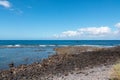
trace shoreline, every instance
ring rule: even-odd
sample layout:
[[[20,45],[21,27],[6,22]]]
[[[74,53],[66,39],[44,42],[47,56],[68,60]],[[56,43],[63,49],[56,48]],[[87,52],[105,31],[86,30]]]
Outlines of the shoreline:
[[[94,48],[96,49],[92,51],[81,51],[81,48],[79,47],[68,47],[58,48],[57,52],[59,52],[59,53],[55,53],[57,54],[53,55],[46,59],[42,59],[44,60],[40,63],[34,63],[30,65],[23,65],[16,67],[18,68],[13,67],[8,70],[3,70],[5,71],[0,72],[0,79],[9,80],[14,80],[12,79],[19,80],[33,80],[34,77],[34,80],[44,80],[49,77],[49,78],[57,75],[58,76],[66,75],[66,76],[70,73],[71,73],[77,69],[78,70],[85,70],[83,69],[87,68],[91,69],[98,66],[106,66],[115,64],[120,58],[120,47],[118,46],[119,47],[106,48],[98,49]],[[62,52],[60,53],[60,50]],[[87,47],[86,49],[88,49]],[[79,52],[80,51],[82,52]]]
[[[35,62],[37,62],[42,59],[45,59],[46,57],[44,56],[49,56],[55,54],[56,53],[55,48],[70,47],[75,47],[75,48],[79,47],[77,48],[82,47],[80,48],[84,47],[84,49],[83,50],[88,47],[89,48],[93,47],[93,48],[97,47],[95,48],[110,48],[110,45],[109,47],[107,46],[102,47],[104,46],[92,46],[88,45],[80,46],[77,45],[73,46],[62,46],[64,45],[60,46],[61,45],[57,46],[50,46],[48,45],[47,47],[43,46],[45,47],[41,46],[43,47],[39,46],[35,46],[33,45],[32,47],[28,46],[24,47],[20,46],[22,47],[18,46],[20,47],[9,47],[2,49],[4,48],[0,48],[0,51],[3,51],[1,52],[6,54],[4,55],[5,54],[0,54],[3,56],[0,56],[0,58],[2,58],[4,60],[6,58],[9,58],[8,59],[10,61],[7,62],[7,60],[3,61],[1,60],[0,65],[1,63],[0,68],[0,72],[1,70],[5,70],[9,69],[9,66],[7,66],[13,62],[15,66],[16,67],[20,65],[27,65],[31,64]],[[28,55],[32,53],[30,52],[34,52],[31,54],[35,56],[32,56],[32,57]],[[12,54],[10,56],[12,57],[8,57],[7,54],[10,55],[8,54]],[[26,54],[26,58],[24,55],[22,59],[22,55],[23,55]],[[43,58],[41,56],[41,52],[44,57]],[[37,59],[39,58],[36,56],[40,56],[41,58]],[[18,61],[17,58],[18,57],[18,58],[21,57]],[[19,56],[15,55],[18,54]],[[51,50],[48,49],[51,48]],[[6,52],[7,49],[8,52]],[[14,51],[14,52],[11,51],[15,50]],[[45,54],[43,54],[44,51]],[[35,53],[36,55],[34,55]],[[18,56],[16,57],[14,56]],[[4,61],[5,62],[6,62],[5,64]],[[19,52],[20,51],[22,52]]]

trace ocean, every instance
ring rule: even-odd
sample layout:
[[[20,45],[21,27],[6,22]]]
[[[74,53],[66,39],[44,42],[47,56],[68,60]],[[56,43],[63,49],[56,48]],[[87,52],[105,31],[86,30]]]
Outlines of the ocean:
[[[16,66],[18,66],[22,64],[27,64],[25,65],[31,64],[31,63],[40,61],[45,58],[48,58],[48,56],[55,54],[54,48],[58,47],[69,46],[90,46],[107,47],[120,46],[120,40],[0,40],[0,70],[4,69],[8,69],[9,68],[8,63],[9,65],[12,61],[15,65]]]

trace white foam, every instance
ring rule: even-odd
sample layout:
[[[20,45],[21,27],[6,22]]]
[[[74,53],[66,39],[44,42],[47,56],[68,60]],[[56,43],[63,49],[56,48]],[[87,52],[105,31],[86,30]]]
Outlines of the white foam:
[[[8,45],[5,47],[13,47],[13,45]]]
[[[113,47],[117,45],[112,46],[106,45],[86,45],[88,44],[80,45],[22,45],[16,44],[14,45],[4,45],[0,46],[0,48],[19,48],[24,47],[22,48],[27,47],[62,47],[75,46],[86,46],[99,47]]]
[[[57,45],[47,45],[53,47]]]
[[[41,47],[46,47],[48,45],[38,45]]]
[[[13,46],[15,47],[20,47],[22,46],[17,44],[15,45]]]
[[[20,47],[22,46],[17,44],[15,45],[6,45],[1,47],[3,47],[6,48],[4,47],[9,48],[13,48]]]

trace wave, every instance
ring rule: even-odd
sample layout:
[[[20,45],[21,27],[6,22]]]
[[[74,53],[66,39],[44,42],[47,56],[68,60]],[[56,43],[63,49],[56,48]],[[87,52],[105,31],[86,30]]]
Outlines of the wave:
[[[73,45],[76,46],[87,46],[98,47],[102,47],[107,46],[109,45],[89,45],[85,44],[83,45]]]
[[[18,44],[14,45],[0,45],[0,48],[25,48],[28,47],[26,48],[39,47],[56,47],[58,45],[21,45]]]
[[[58,45],[47,45],[49,46],[53,46],[53,47]]]
[[[0,48],[24,48],[29,47],[27,48],[38,47],[62,47],[75,46],[87,46],[100,47],[111,47],[120,46],[120,44],[118,45],[112,45],[114,46],[108,45],[89,45],[85,44],[81,45],[24,45],[17,44],[13,45],[0,45]]]
[[[2,47],[14,48],[16,47],[20,47],[22,46],[17,44],[15,45],[6,45]]]
[[[46,47],[48,45],[39,45],[39,47]]]
[[[27,46],[17,44],[15,45],[1,45],[0,48],[18,48],[25,47]]]

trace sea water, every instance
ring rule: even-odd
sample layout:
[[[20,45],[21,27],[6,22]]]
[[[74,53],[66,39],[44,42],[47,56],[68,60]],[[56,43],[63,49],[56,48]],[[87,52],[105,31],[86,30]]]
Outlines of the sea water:
[[[119,46],[120,44],[120,40],[0,40],[0,70],[3,69],[7,69],[9,68],[8,63],[9,65],[12,61],[15,65],[16,66],[18,66],[22,64],[27,64],[27,65],[32,63],[34,62],[38,62],[45,58],[48,58],[48,56],[55,54],[54,48],[58,47],[69,46],[91,46],[106,47]]]

